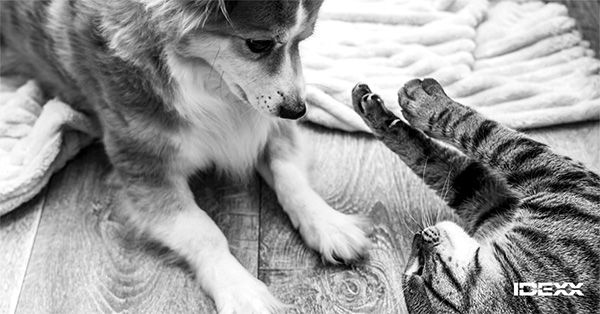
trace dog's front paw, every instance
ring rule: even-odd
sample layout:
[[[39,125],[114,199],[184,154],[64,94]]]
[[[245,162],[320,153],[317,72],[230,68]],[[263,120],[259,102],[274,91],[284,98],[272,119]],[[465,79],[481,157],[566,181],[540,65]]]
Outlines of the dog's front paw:
[[[433,79],[428,78],[423,80],[415,79],[408,82],[398,91],[398,101],[402,111],[403,115],[412,126],[423,131],[431,131],[436,126],[437,122],[445,116],[449,118],[449,112],[454,101],[448,97],[439,83]]]
[[[352,100],[354,109],[371,129],[375,135],[381,135],[387,132],[391,125],[400,120],[393,113],[386,108],[382,99],[376,94],[372,93],[369,87],[365,84],[357,84],[352,91]]]
[[[371,241],[368,237],[372,230],[372,222],[368,218],[357,215],[348,215],[329,208],[311,217],[311,220],[300,225],[300,233],[307,245],[320,253],[323,260],[330,263],[336,264],[340,263],[349,264],[360,260],[367,256],[371,245]]]
[[[284,304],[272,295],[264,283],[255,278],[252,277],[248,278],[237,278],[235,284],[221,287],[215,298],[218,314],[272,314],[281,313],[290,306]]]

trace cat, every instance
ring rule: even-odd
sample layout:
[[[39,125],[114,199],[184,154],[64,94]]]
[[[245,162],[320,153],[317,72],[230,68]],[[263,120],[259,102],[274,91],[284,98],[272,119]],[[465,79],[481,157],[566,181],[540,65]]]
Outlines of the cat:
[[[450,221],[439,222],[414,235],[411,254],[404,274],[403,285],[406,304],[410,313],[600,313],[600,177],[572,159],[553,153],[549,147],[483,116],[473,109],[457,103],[448,97],[439,83],[432,79],[414,79],[399,90],[398,99],[405,121],[397,117],[384,106],[383,101],[364,84],[357,85],[352,92],[353,107],[380,140],[397,155],[453,208],[464,223],[464,228]],[[522,282],[529,287],[542,283],[543,290],[523,288]],[[451,146],[443,145],[433,139],[443,141]]]

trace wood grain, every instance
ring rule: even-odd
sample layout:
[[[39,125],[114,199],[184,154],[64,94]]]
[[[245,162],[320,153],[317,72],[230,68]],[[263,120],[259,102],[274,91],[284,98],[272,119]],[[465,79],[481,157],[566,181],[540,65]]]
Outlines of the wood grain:
[[[40,225],[16,313],[107,313],[128,311],[134,313],[213,313],[214,303],[203,294],[184,265],[167,263],[160,255],[166,251],[140,245],[138,241],[132,241],[128,231],[118,219],[118,202],[113,198],[115,189],[110,185],[110,167],[100,147],[91,147],[52,179]],[[201,177],[194,181],[197,199],[222,228],[232,243],[232,250],[247,268],[256,273],[258,242],[258,211],[257,184],[235,185],[216,180],[209,184]]]
[[[333,207],[347,213],[362,213],[371,217],[375,221],[374,244],[370,257],[364,264],[352,267],[335,267],[323,265],[317,254],[306,248],[277,203],[274,193],[263,182],[262,189],[259,277],[270,285],[271,290],[284,301],[294,306],[292,313],[406,313],[401,286],[401,276],[407,257],[413,234],[423,226],[449,219],[456,221],[450,209],[431,191],[394,155],[381,144],[368,136],[329,131],[319,127],[302,127],[314,154],[314,167],[311,171],[312,181],[315,188]],[[562,126],[527,132],[533,137],[554,147],[559,152],[581,161],[596,171],[600,171],[600,122]]]
[[[334,207],[347,213],[364,213],[375,221],[374,244],[370,258],[362,264],[351,267],[323,265],[318,255],[306,248],[280,208],[273,193],[264,183],[255,178],[246,184],[231,183],[208,174],[193,179],[193,185],[197,201],[217,222],[229,239],[231,249],[247,268],[269,284],[273,292],[285,301],[295,306],[294,313],[403,313],[405,309],[400,280],[412,234],[422,226],[446,219],[453,219],[453,214],[433,193],[388,150],[369,136],[332,131],[313,125],[301,127],[313,151],[314,165],[311,175],[315,188]],[[111,170],[101,149],[96,146],[86,150],[51,180],[46,194],[38,197],[0,220],[0,246],[4,250],[0,257],[0,313],[10,313],[15,306],[18,313],[102,313],[117,312],[146,313],[214,313],[212,302],[199,289],[184,265],[167,263],[163,257],[164,249],[149,248],[129,239],[127,230],[112,213],[119,212],[109,178]],[[580,160],[589,167],[600,172],[600,123],[593,122],[528,131],[531,136],[554,147],[556,151]],[[569,7],[569,14],[577,19],[581,31],[597,53],[599,45],[599,0],[560,0]]]
[[[399,159],[380,143],[374,140],[370,136],[329,131],[318,127],[302,128],[313,152],[314,166],[310,173],[315,190],[336,209],[348,213],[361,213],[371,217],[375,222],[375,231],[372,237],[375,243],[367,262],[354,268],[324,266],[317,255],[305,247],[277,203],[271,190],[263,184],[261,212],[261,245],[259,271],[260,278],[269,283],[272,290],[286,302],[297,306],[294,312],[303,313],[401,313],[404,308],[401,283],[401,274],[412,235],[423,225],[431,223],[438,219],[447,219],[453,217],[445,206]]]
[[[0,247],[2,251],[0,255],[0,313],[14,313],[27,268],[45,199],[45,189],[38,196],[22,206],[17,210],[0,217]]]

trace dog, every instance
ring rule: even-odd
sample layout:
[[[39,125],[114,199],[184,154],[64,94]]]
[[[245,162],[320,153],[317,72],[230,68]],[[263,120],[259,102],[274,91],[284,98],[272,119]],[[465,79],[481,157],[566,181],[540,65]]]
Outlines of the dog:
[[[231,1],[227,0],[127,0],[111,1],[89,0],[1,1],[1,43],[21,56],[21,73],[35,77],[43,87],[92,117],[99,123],[105,148],[122,188],[123,211],[133,226],[171,249],[187,261],[204,291],[214,300],[219,313],[268,313],[278,311],[283,305],[231,255],[226,238],[216,225],[195,202],[187,181],[194,172],[212,167],[233,178],[244,179],[256,169],[274,190],[281,205],[308,246],[321,254],[324,260],[333,263],[354,261],[366,255],[370,245],[368,220],[359,216],[343,214],[333,209],[310,187],[306,172],[306,161],[295,121],[306,114],[305,91],[298,44],[312,34],[322,0]]]

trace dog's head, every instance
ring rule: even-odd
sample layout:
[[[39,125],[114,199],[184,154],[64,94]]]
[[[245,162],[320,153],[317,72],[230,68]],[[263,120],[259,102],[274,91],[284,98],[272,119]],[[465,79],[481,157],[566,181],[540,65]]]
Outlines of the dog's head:
[[[256,109],[269,115],[289,119],[298,119],[306,113],[304,82],[299,54],[299,43],[312,34],[317,16],[322,0],[273,0],[259,1],[251,0],[231,1],[223,0],[210,2],[214,6],[206,7],[206,0],[189,0],[190,4],[197,3],[207,12],[201,25],[190,27],[178,41],[175,51],[177,58],[193,62],[186,64],[195,64],[203,76],[217,78],[220,84],[224,83],[233,94]],[[223,92],[216,89],[212,88],[215,93]],[[186,9],[191,10],[193,6]]]

